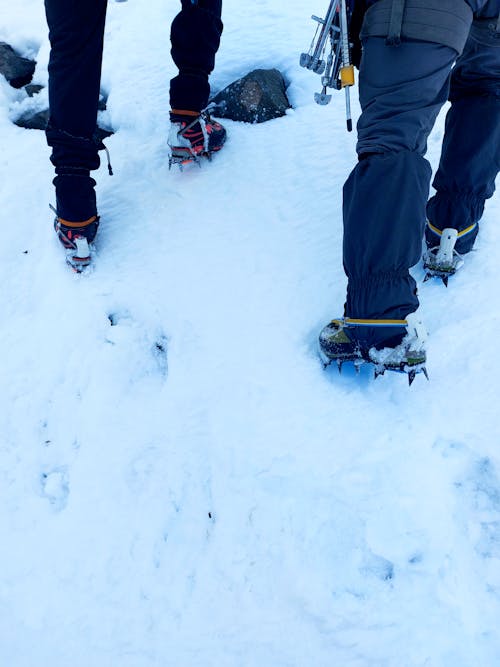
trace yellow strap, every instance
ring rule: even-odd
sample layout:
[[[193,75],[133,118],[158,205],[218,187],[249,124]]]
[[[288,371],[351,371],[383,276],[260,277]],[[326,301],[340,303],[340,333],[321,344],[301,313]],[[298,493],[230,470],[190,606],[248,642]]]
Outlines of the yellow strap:
[[[473,223],[472,225],[461,231],[457,234],[458,238],[459,238],[469,233],[474,230],[474,229],[477,225],[477,223]],[[442,236],[442,230],[441,230],[433,225],[430,221],[427,221],[427,224],[430,229],[435,233],[440,236]]]
[[[359,319],[345,317],[345,324],[351,324],[365,326],[407,326],[407,320],[383,319],[378,320],[364,319]]]
[[[459,232],[458,231],[458,236],[460,239],[460,237],[465,235],[472,231],[477,225],[477,223],[474,223],[474,224],[463,230]]]
[[[429,221],[427,221],[427,224],[430,229],[435,233],[440,236],[442,235],[442,231],[436,227]]]

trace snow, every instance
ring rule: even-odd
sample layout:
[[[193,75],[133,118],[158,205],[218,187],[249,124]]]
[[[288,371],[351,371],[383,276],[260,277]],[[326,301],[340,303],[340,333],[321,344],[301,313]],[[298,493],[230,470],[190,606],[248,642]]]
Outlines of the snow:
[[[409,390],[405,377],[390,373],[374,382],[366,368],[360,374],[323,371],[316,354],[317,333],[330,318],[340,315],[346,286],[341,261],[341,187],[355,161],[354,134],[347,134],[341,93],[324,109],[312,102],[320,79],[298,66],[299,53],[309,45],[314,29],[310,14],[325,11],[295,0],[224,1],[225,32],[212,82],[215,91],[255,67],[278,67],[285,75],[293,108],[284,118],[256,126],[227,122],[229,143],[210,165],[169,172],[166,145],[169,79],[175,72],[169,56],[169,24],[178,9],[178,0],[109,3],[102,88],[109,94],[107,118],[117,133],[107,141],[115,173],[110,179],[104,163],[97,175],[100,228],[95,272],[79,277],[69,272],[51,226],[52,170],[43,133],[18,129],[10,122],[24,95],[0,80],[1,204],[4,220],[0,250],[1,370],[0,374],[0,664],[11,667],[311,667],[496,667],[500,661],[500,472],[498,263],[500,239],[498,196],[488,202],[476,248],[447,289],[415,270],[427,329],[429,383],[420,374]],[[48,47],[42,2],[21,0],[3,13],[0,38],[38,61],[34,82],[47,82]],[[429,159],[436,168],[444,126],[442,114],[429,141]]]

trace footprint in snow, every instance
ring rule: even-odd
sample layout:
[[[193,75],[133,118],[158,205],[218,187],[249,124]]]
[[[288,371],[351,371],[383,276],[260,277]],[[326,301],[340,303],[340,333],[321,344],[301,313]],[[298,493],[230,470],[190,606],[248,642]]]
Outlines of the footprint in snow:
[[[62,511],[66,506],[68,501],[69,491],[69,477],[67,467],[60,467],[42,473],[41,480],[42,495],[47,498],[56,511]]]
[[[364,576],[371,576],[386,582],[391,581],[394,577],[394,564],[390,561],[370,551],[368,551],[364,556],[360,571]]]
[[[129,311],[125,310],[123,311],[110,312],[107,316],[111,327],[113,328],[106,338],[106,342],[111,345],[116,346],[123,344],[143,347],[145,351],[147,350],[155,368],[165,380],[168,375],[168,338],[161,330],[152,335],[142,327],[138,321],[133,318]]]
[[[482,458],[474,464],[471,475],[467,483],[473,498],[473,506],[477,513],[480,526],[480,536],[476,546],[478,553],[485,558],[500,558],[500,481],[492,461],[488,458]]]

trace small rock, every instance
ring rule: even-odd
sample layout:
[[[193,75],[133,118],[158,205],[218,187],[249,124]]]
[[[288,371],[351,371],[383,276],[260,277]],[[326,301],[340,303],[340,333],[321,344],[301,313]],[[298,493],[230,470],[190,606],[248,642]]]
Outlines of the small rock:
[[[10,85],[16,88],[20,88],[30,83],[35,70],[36,62],[22,57],[16,53],[11,46],[4,42],[0,42],[0,73],[4,75]]]
[[[45,130],[46,128],[49,117],[49,110],[48,109],[38,112],[28,111],[24,113],[15,120],[14,119],[14,124],[20,127],[27,129]],[[113,131],[97,126],[95,134],[95,137],[98,144],[113,134]]]
[[[37,94],[44,88],[42,85],[34,84],[29,84],[25,86],[25,90],[29,97],[32,97]]]
[[[210,102],[216,106],[213,112],[213,116],[239,121],[253,123],[260,123],[283,116],[291,106],[286,95],[286,87],[283,77],[279,71],[275,69],[268,70],[258,69],[251,72],[244,77],[232,83],[214,97]]]
[[[32,129],[45,130],[48,121],[49,115],[49,109],[37,112],[28,111],[24,113],[18,118],[14,121],[15,125],[28,129]]]

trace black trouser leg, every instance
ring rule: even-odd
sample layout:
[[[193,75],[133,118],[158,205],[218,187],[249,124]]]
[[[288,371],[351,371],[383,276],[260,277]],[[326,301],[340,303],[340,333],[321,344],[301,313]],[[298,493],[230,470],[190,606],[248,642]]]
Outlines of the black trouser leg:
[[[222,0],[182,0],[182,9],[173,21],[171,31],[172,57],[179,70],[178,76],[171,80],[170,89],[170,101],[172,109],[199,111],[206,107],[210,93],[209,76],[215,66],[215,55],[218,49],[223,28],[221,18]]]
[[[48,143],[52,148],[51,160],[57,173],[55,180],[58,216],[71,221],[85,220],[97,213],[94,188],[95,182],[90,176],[90,171],[99,167],[98,146],[94,139],[99,95],[104,31],[107,0],[44,0],[51,47],[49,66],[49,92],[50,118],[46,133]]]

